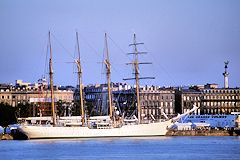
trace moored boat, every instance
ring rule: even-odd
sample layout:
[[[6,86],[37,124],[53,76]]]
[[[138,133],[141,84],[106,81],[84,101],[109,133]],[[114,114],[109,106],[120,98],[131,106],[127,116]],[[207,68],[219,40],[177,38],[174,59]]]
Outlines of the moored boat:
[[[149,136],[161,136],[166,135],[167,131],[167,127],[171,125],[172,124],[171,120],[167,120],[169,121],[154,123],[144,124],[128,125],[124,125],[118,128],[119,127],[109,127],[108,125],[104,124],[98,124],[98,127],[94,128],[88,127],[80,127],[82,126],[74,127],[66,127],[50,126],[44,125],[46,126],[40,126],[32,125],[21,126],[20,130],[27,135],[29,139],[33,139],[54,138],[87,138],[108,137],[128,137]]]
[[[104,62],[106,69],[108,92],[108,103],[109,115],[102,117],[99,116],[95,117],[90,117],[87,121],[84,112],[82,88],[82,72],[80,60],[79,44],[78,47],[79,56],[75,63],[77,64],[79,80],[79,86],[80,96],[79,100],[81,117],[81,123],[77,124],[72,124],[65,121],[59,121],[56,116],[56,109],[54,103],[53,78],[52,53],[50,47],[50,51],[49,70],[51,95],[52,117],[50,123],[46,124],[29,124],[20,124],[19,130],[26,135],[27,135],[29,139],[56,138],[80,138],[103,137],[125,137],[148,136],[161,136],[166,135],[168,127],[172,125],[174,119],[168,119],[164,121],[155,122],[151,123],[142,123],[140,100],[139,91],[139,79],[144,79],[139,77],[139,64],[145,64],[138,62],[138,55],[142,53],[137,50],[136,46],[143,43],[136,43],[136,36],[134,33],[134,42],[130,45],[134,47],[134,52],[132,53],[135,57],[135,61],[128,63],[133,65],[135,77],[129,79],[134,79],[136,83],[136,97],[137,114],[138,118],[133,121],[129,122],[129,120],[124,121],[125,118],[118,115],[114,112],[114,107],[112,103],[111,82],[110,78],[111,70],[111,64],[110,64],[107,46],[107,36],[105,33],[105,40],[106,54]],[[49,33],[49,45],[51,48],[50,33]],[[77,38],[77,44],[78,42],[78,34],[76,34]]]

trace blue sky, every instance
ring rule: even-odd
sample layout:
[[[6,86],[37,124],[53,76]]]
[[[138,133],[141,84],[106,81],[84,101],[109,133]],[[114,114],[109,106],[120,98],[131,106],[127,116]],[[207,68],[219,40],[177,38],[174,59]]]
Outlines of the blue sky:
[[[140,84],[171,85],[182,85],[216,83],[223,87],[223,81],[224,61],[229,60],[229,66],[230,78],[229,76],[230,87],[240,86],[240,23],[239,19],[240,15],[240,1],[236,0],[203,0],[199,1],[189,0],[118,0],[114,1],[110,0],[90,0],[86,1],[80,0],[73,0],[69,1],[59,0],[43,0],[39,1],[27,0],[18,1],[12,0],[0,0],[0,18],[1,22],[0,29],[0,83],[14,83],[16,79],[23,79],[24,81],[33,82],[37,81],[44,73],[45,68],[47,39],[48,30],[52,31],[52,43],[54,59],[54,82],[59,85],[76,85],[77,81],[77,76],[73,64],[65,62],[72,62],[75,53],[76,55],[76,44],[75,31],[78,30],[80,38],[80,45],[83,68],[83,80],[84,84],[105,83],[105,79],[101,63],[104,51],[104,34],[106,31],[109,36],[109,47],[110,59],[112,63],[112,81],[117,82],[123,82],[122,78],[132,77],[132,68],[124,64],[130,61],[131,57],[125,54],[133,50],[127,45],[132,42],[134,31],[137,35],[137,40],[146,44],[139,46],[139,50],[149,52],[141,57],[140,60],[146,62],[152,61],[154,64],[141,67],[141,76],[155,76],[156,80],[144,80]]]

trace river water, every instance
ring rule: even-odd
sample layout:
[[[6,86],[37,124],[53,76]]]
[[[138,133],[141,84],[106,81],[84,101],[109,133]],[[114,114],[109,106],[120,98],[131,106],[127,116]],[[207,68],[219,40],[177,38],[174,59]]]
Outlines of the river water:
[[[25,160],[32,159],[48,160],[49,159],[57,159],[61,160],[63,159],[76,160],[80,159],[93,160],[100,160],[102,159],[107,160],[111,159],[132,160],[153,160],[158,159],[165,160],[163,159],[174,160],[201,160],[203,159],[208,160],[219,159],[240,160],[240,137],[233,137],[228,136],[224,137],[161,137],[139,138],[114,138],[92,139],[67,139],[61,140],[57,139],[15,141],[17,140],[0,141],[0,160],[19,159]]]

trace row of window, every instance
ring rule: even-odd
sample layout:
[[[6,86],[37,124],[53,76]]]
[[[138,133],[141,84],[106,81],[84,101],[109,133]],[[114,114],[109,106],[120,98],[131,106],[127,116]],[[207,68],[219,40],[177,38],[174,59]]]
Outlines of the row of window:
[[[173,107],[173,102],[160,102],[156,101],[158,102],[154,101],[156,102],[152,101],[142,101],[141,104],[143,106],[151,106],[166,107]]]
[[[231,100],[240,99],[240,95],[238,95],[234,96],[234,95],[225,96],[221,95],[223,96],[204,96],[204,99],[227,99]]]
[[[91,99],[92,100],[97,99],[101,99],[102,98],[102,94],[89,94],[84,97],[87,99]]]
[[[149,115],[162,115],[160,114],[164,112],[166,114],[174,114],[174,111],[171,107],[170,109],[168,108],[163,109],[153,108],[143,108],[142,110],[142,114]]]
[[[11,90],[7,89],[1,89],[0,92],[9,92]]]
[[[195,101],[200,100],[200,97],[198,96],[183,96],[183,99],[184,101],[189,100],[187,101],[191,100]]]
[[[168,99],[172,100],[173,98],[172,94],[171,96],[169,95],[164,96],[160,95],[144,95],[139,97],[141,98],[139,99],[148,100],[155,100]]]
[[[200,107],[200,102],[190,103],[192,102],[185,102],[187,101],[183,102],[183,107],[192,108],[193,107],[193,103],[194,104],[199,107]]]
[[[227,107],[231,107],[238,106],[239,103],[237,102],[225,102],[221,101],[223,102],[203,102],[203,106],[209,106],[224,107],[224,106]],[[191,103],[183,102],[183,107],[188,107],[193,104]],[[196,103],[194,103],[195,105],[200,106],[200,102]]]
[[[232,90],[228,89],[229,90],[205,90],[202,92],[207,93],[240,93],[240,90],[238,89],[233,90],[232,88]]]
[[[235,109],[231,108],[233,109],[203,109],[203,114],[228,114],[232,112],[239,112],[240,110],[240,109]]]
[[[0,96],[1,99],[10,99],[10,96],[8,95],[4,96],[3,94],[2,96]]]
[[[1,95],[0,98],[3,99],[11,99],[26,100],[32,98],[36,98],[36,96],[30,96],[28,97],[24,95],[17,95],[19,96],[12,95],[12,99],[10,95]],[[56,96],[60,99],[63,99],[61,98],[68,99],[73,99],[73,97],[71,96]],[[43,97],[45,97],[44,95]]]
[[[224,106],[229,107],[233,106],[237,106],[239,104],[236,102],[203,102],[203,105],[206,106],[222,106],[220,107]]]
[[[100,93],[104,90],[101,88],[97,89],[85,89],[87,93],[88,92],[100,92]]]
[[[225,95],[225,96],[223,95],[219,96],[221,95],[216,95],[214,96],[203,96],[204,99],[212,100],[225,99],[231,100],[240,99],[240,95],[227,95],[229,96]],[[200,100],[200,96],[183,96],[183,100],[186,101],[195,101]]]

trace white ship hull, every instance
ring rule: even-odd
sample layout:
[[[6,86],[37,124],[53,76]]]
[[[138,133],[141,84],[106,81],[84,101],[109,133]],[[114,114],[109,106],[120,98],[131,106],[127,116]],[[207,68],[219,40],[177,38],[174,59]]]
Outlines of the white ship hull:
[[[20,131],[27,135],[29,139],[33,139],[54,138],[83,138],[104,137],[128,137],[149,136],[161,136],[166,135],[168,126],[172,124],[171,120],[167,120],[169,121],[146,124],[130,125],[124,125],[120,128],[98,129],[91,129],[87,127],[63,127],[41,126],[28,126],[23,125],[20,127]]]

